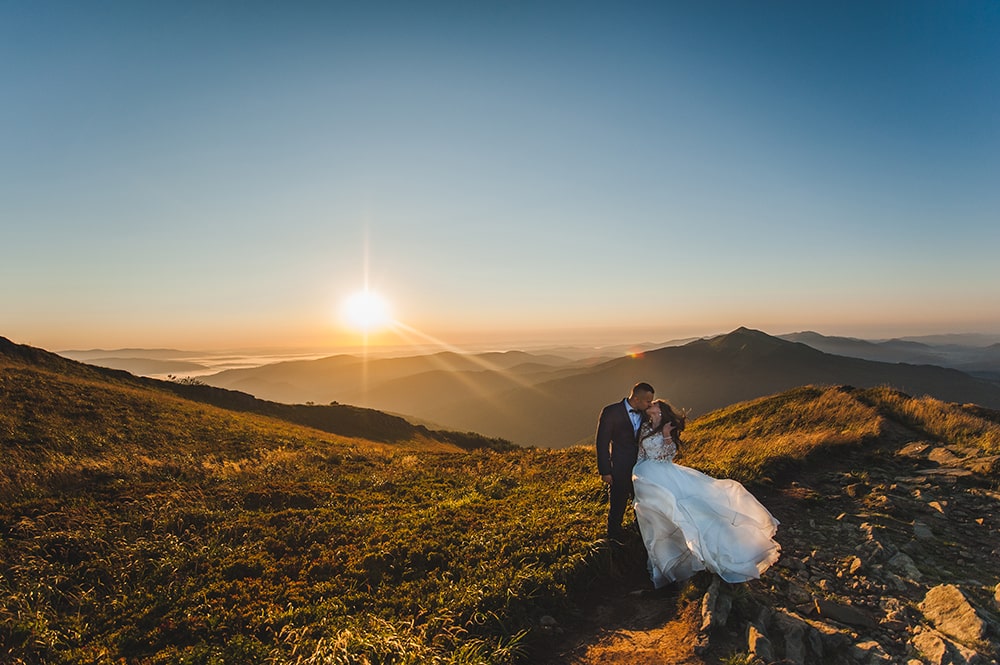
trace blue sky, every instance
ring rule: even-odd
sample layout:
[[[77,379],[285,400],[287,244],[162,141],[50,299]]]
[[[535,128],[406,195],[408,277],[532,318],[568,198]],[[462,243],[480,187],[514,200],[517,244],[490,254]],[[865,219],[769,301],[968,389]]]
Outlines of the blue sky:
[[[338,304],[367,283],[381,293],[406,326],[452,343],[516,344],[530,339],[588,343],[658,340],[721,332],[743,325],[777,333],[805,330],[870,337],[943,332],[1000,332],[1000,34],[1000,4],[993,2],[700,2],[694,3],[464,2],[383,3],[131,2],[0,2],[0,225],[0,335],[49,348],[156,346],[215,348],[342,345],[358,339],[338,326]]]

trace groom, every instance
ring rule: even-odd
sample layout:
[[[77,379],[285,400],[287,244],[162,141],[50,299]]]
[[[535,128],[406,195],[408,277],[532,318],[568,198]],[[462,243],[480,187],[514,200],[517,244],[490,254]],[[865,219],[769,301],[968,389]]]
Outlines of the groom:
[[[646,410],[653,402],[655,389],[649,384],[641,381],[633,387],[629,396],[621,401],[607,406],[601,412],[596,437],[598,469],[603,481],[609,486],[610,503],[608,516],[607,535],[609,539],[621,542],[624,536],[622,524],[628,500],[632,495],[632,469],[636,462],[638,451],[638,431]]]

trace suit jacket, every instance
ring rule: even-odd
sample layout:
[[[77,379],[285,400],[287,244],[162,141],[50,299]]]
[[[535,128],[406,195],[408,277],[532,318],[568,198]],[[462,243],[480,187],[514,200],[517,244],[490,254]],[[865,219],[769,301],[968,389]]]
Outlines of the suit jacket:
[[[623,400],[604,408],[601,413],[596,436],[596,442],[598,469],[600,476],[612,474],[614,469],[619,474],[626,471],[630,474],[638,456],[638,446],[637,437]]]

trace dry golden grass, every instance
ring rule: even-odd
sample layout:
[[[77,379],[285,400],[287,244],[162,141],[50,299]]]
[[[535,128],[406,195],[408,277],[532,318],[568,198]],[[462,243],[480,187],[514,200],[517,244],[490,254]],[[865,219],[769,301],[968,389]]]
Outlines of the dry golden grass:
[[[566,588],[594,568],[591,547],[600,534],[603,492],[584,451],[462,449],[426,429],[389,444],[338,435],[260,415],[223,410],[148,388],[0,361],[0,547],[0,660],[7,662],[96,662],[176,663],[363,662],[509,663],[517,656],[537,613],[554,613],[567,606]]]
[[[729,477],[745,482],[761,482],[781,464],[806,460],[814,454],[837,446],[856,445],[879,436],[882,430],[884,419],[875,409],[860,402],[847,389],[807,386],[780,394],[734,405],[709,414],[692,422],[684,432],[680,463],[696,467],[716,477]]]
[[[973,447],[985,454],[1000,454],[1000,427],[997,422],[983,417],[981,408],[973,405],[960,405],[946,402],[926,396],[917,398],[909,396],[889,388],[878,388],[864,392],[864,399],[876,406],[881,412],[910,427],[926,434],[933,439],[955,445]]]
[[[461,448],[419,433],[412,438],[389,444],[335,434],[261,415],[233,411],[194,402],[161,391],[38,370],[0,361],[0,439],[4,444],[5,464],[0,465],[0,500],[80,486],[100,478],[128,476],[144,470],[144,477],[201,477],[204,470],[214,470],[220,479],[231,479],[243,468],[306,468],[312,464],[324,464],[345,455],[379,455],[398,450],[441,453],[461,452]]]

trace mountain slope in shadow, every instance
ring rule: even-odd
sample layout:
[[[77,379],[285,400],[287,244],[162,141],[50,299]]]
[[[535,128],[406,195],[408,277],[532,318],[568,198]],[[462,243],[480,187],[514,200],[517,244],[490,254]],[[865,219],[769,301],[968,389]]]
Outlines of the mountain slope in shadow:
[[[884,362],[918,364],[929,364],[956,369],[977,377],[986,378],[995,382],[1000,380],[1000,343],[979,346],[944,341],[935,344],[903,339],[893,339],[876,342],[852,338],[828,336],[809,331],[778,336],[786,341],[801,342],[826,353]]]
[[[475,431],[524,445],[563,447],[591,439],[600,408],[622,398],[638,380],[653,383],[658,395],[695,416],[734,403],[808,385],[890,386],[908,393],[1000,409],[1000,385],[941,366],[882,362],[834,354],[743,327],[725,335],[657,349],[597,363],[515,352],[468,356],[449,352],[417,357],[365,360],[350,356],[338,356],[316,361],[301,361],[225,372],[203,379],[213,385],[241,389],[263,398],[294,402],[343,402],[400,414],[461,431]],[[920,345],[902,342],[894,347],[924,353]]]
[[[639,381],[649,381],[656,389],[657,395],[695,416],[737,402],[752,399],[809,384],[867,387],[886,385],[914,395],[929,395],[946,401],[978,404],[991,408],[1000,408],[1000,386],[955,370],[927,365],[891,364],[827,354],[800,343],[788,342],[758,331],[741,328],[726,335],[613,360],[568,377],[512,390],[484,401],[471,396],[441,409],[423,414],[430,419],[460,429],[475,421],[478,431],[520,443],[556,447],[574,444],[592,438],[598,413],[604,405],[624,398],[630,387]],[[394,410],[406,412],[404,405],[393,405]]]

